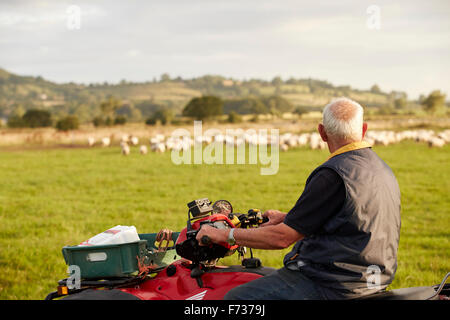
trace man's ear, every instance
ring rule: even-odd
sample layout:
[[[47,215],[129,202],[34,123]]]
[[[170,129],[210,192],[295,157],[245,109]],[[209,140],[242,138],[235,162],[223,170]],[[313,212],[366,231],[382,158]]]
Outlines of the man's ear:
[[[364,139],[366,133],[368,128],[368,124],[365,122],[363,123],[362,132],[362,139]]]
[[[323,141],[326,142],[328,141],[328,138],[324,128],[323,124],[319,124],[318,127],[318,131]]]

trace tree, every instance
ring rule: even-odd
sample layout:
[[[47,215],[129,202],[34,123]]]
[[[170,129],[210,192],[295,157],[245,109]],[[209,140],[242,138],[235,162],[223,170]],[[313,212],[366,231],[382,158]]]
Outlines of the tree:
[[[168,124],[172,121],[174,116],[172,110],[162,108],[158,110],[154,112],[154,113],[151,117],[146,120],[146,124],[151,125],[155,124],[159,122],[164,125]]]
[[[399,98],[398,98],[394,100],[394,105],[396,109],[404,109],[407,105],[407,100],[403,97]]]
[[[396,114],[396,112],[392,105],[393,104],[388,103],[388,104],[382,106],[378,109],[377,113],[380,115],[392,115]]]
[[[77,117],[72,115],[70,116],[68,116],[60,120],[56,123],[56,128],[60,131],[66,131],[78,129],[79,125],[79,122]]]
[[[430,113],[435,113],[439,110],[444,108],[445,106],[445,101],[446,95],[440,92],[440,90],[436,90],[432,92],[422,101],[421,105],[422,103],[424,110]]]
[[[100,108],[102,112],[105,116],[111,116],[121,105],[121,101],[112,96],[111,96],[105,101],[104,101],[100,104]]]
[[[193,98],[185,107],[182,113],[185,116],[193,118],[199,120],[203,120],[211,118],[215,116],[223,114],[223,102],[220,98],[213,96],[205,96],[201,97]]]
[[[123,125],[127,122],[127,118],[126,117],[122,115],[118,115],[114,120],[114,125]]]
[[[380,87],[376,84],[375,84],[371,87],[370,91],[373,93],[377,93],[377,94],[381,93],[381,91]]]
[[[230,114],[231,112],[235,112],[239,114],[264,114],[268,113],[268,108],[261,100],[257,98],[250,97],[248,98],[238,99],[226,100],[224,101],[223,112],[226,114]]]
[[[20,128],[25,127],[25,124],[22,118],[23,117],[21,117],[17,115],[12,115],[12,116],[8,118],[7,126],[10,128]]]
[[[134,106],[133,103],[124,103],[123,105],[116,110],[115,114],[119,116],[125,117],[131,121],[140,121],[142,120],[142,116],[141,111]]]
[[[233,111],[232,110],[229,114],[227,122],[228,121],[230,123],[238,123],[242,122],[242,116],[237,113]]]
[[[300,115],[300,116],[309,112],[309,111],[308,107],[302,106],[298,106],[294,111],[294,113]]]
[[[52,122],[51,115],[48,111],[35,109],[30,109],[32,110],[29,110],[24,114],[22,118],[26,127],[34,128],[41,127],[48,127],[52,125]]]
[[[270,96],[262,99],[262,102],[266,105],[269,112],[274,114],[288,112],[293,110],[293,106],[289,101],[285,99],[280,96]]]
[[[161,82],[165,82],[170,81],[170,75],[167,73],[163,73],[160,78],[160,80]]]
[[[135,104],[135,108],[140,111],[141,115],[143,118],[147,118],[151,117],[154,113],[164,107],[163,106],[163,105],[155,103],[152,98],[149,100],[140,101]]]
[[[277,76],[273,78],[271,82],[272,84],[273,85],[278,87],[279,86],[283,84],[283,82],[281,78],[282,77]]]
[[[102,117],[98,116],[94,118],[92,122],[95,127],[99,127],[105,125],[105,121]]]

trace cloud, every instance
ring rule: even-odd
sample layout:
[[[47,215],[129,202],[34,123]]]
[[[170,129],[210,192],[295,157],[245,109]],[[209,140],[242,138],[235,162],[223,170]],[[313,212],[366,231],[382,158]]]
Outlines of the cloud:
[[[140,50],[136,49],[131,49],[126,52],[126,56],[130,58],[134,58],[140,56],[142,54]]]
[[[450,6],[448,1],[375,1],[381,10],[381,30],[375,31],[367,29],[367,8],[373,1],[326,1],[316,2],[293,0],[270,1],[266,0],[227,1],[194,0],[146,1],[26,1],[0,1],[0,58],[3,68],[20,73],[41,75],[57,81],[89,82],[93,81],[148,80],[165,72],[186,77],[211,73],[238,78],[262,77],[268,79],[276,75],[320,78],[339,84],[349,84],[358,88],[365,88],[376,82],[385,88],[399,90],[410,88],[412,95],[418,94],[421,83],[428,88],[434,86],[450,93],[450,76],[440,70],[450,69],[450,59],[448,52],[450,45]],[[81,29],[67,29],[67,8],[74,3],[81,8]],[[423,82],[412,75],[424,75]]]

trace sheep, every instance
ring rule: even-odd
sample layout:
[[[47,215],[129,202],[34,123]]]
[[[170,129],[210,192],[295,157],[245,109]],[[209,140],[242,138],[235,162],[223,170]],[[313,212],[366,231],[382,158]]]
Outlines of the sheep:
[[[310,137],[310,141],[309,145],[311,149],[318,149],[321,147],[320,144],[321,140],[322,142],[320,135],[317,133],[312,133]]]
[[[281,151],[285,152],[288,151],[289,147],[287,144],[282,143],[281,145],[280,143],[280,147]]]
[[[245,144],[245,140],[241,137],[237,137],[236,140],[235,145],[238,147],[244,144]]]
[[[143,145],[141,145],[139,150],[141,155],[142,153],[143,155],[147,154],[148,151],[147,146]]]
[[[224,138],[224,142],[225,142],[227,146],[234,146],[235,144],[235,140],[233,136],[226,135]]]
[[[293,136],[291,137],[286,141],[284,142],[290,147],[296,147],[298,143],[298,138],[297,136]]]
[[[225,136],[221,134],[216,134],[218,135],[214,136],[214,141],[220,143],[224,142],[225,138]]]
[[[309,140],[309,134],[302,134],[300,135],[299,135],[297,139],[298,139],[298,144],[299,146],[303,146],[307,145],[307,144]]]
[[[254,134],[251,134],[245,133],[244,136],[245,141],[249,144],[252,145],[257,145],[258,143],[258,135]]]
[[[328,146],[328,144],[322,140],[320,140],[319,143],[319,149],[323,150],[327,148]]]
[[[136,146],[139,142],[139,138],[135,136],[132,136],[130,139],[131,144]]]
[[[159,152],[161,153],[165,152],[166,148],[165,144],[163,143],[156,143],[151,145],[151,150],[155,152]]]
[[[444,139],[443,140],[447,143],[449,143],[450,141],[450,130],[448,129],[443,131],[438,134],[438,138]]]
[[[121,151],[123,155],[129,155],[130,153],[130,148],[127,143],[121,142]]]
[[[122,142],[128,143],[129,141],[129,136],[127,135],[122,135],[121,139],[121,143]]]
[[[196,136],[194,140],[195,142],[195,144],[200,145],[202,145],[204,140],[202,136]]]
[[[205,141],[206,143],[207,144],[208,144],[212,143],[213,139],[213,137],[209,135],[205,135],[207,136],[203,136],[204,143]]]
[[[445,144],[445,140],[442,139],[437,137],[432,137],[428,142],[428,146],[431,147],[438,147],[440,148],[444,146]]]
[[[88,137],[88,144],[90,147],[94,146],[95,142],[95,138],[93,137]]]
[[[167,150],[171,150],[175,148],[176,142],[174,138],[171,137],[169,138],[165,141],[165,146]]]
[[[112,140],[108,137],[105,137],[101,139],[102,145],[104,147],[108,147],[110,145],[111,141]]]

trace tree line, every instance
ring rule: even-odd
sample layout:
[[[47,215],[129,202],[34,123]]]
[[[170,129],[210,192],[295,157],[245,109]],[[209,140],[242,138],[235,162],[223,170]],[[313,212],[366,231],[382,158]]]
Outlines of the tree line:
[[[227,115],[227,122],[238,122],[242,120],[242,115],[252,115],[269,114],[280,117],[285,111],[300,114],[310,111],[304,107],[295,107],[287,100],[280,96],[253,97],[230,99],[224,99],[211,95],[192,98],[184,107],[180,115],[190,119],[206,121]],[[7,126],[11,128],[20,128],[54,127],[59,130],[65,131],[78,129],[80,122],[76,114],[66,116],[54,121],[52,115],[48,110],[36,109],[29,109],[22,115],[14,115],[8,118]],[[133,107],[110,95],[108,98],[101,102],[99,108],[101,112],[92,119],[92,124],[97,127],[104,126],[123,125],[133,116]],[[156,104],[142,102],[141,108],[146,111],[145,123],[148,125],[177,123],[179,118],[172,109]],[[426,97],[422,96],[419,101],[425,111],[432,114],[446,107],[446,95],[436,89]],[[406,106],[406,97],[400,96],[395,99],[393,108],[400,109]],[[382,115],[384,111],[382,107],[379,111]],[[379,90],[373,86],[372,90]]]

